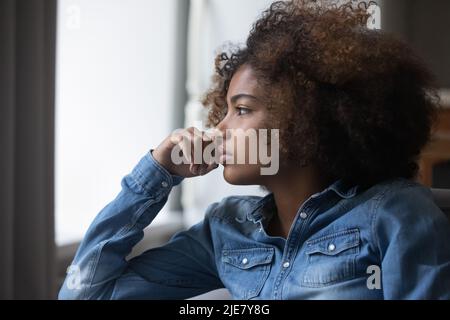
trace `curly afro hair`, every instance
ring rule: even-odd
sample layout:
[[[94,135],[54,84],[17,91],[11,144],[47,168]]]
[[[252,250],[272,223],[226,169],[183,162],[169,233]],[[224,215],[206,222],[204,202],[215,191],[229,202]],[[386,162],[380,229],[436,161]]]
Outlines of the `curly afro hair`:
[[[338,6],[335,1],[292,0],[274,2],[254,24],[245,46],[232,48],[218,54],[215,61],[216,71],[211,89],[207,92],[202,102],[208,109],[208,126],[215,126],[224,118],[227,108],[226,95],[232,77],[243,63],[250,66],[267,93],[265,100],[270,113],[269,126],[280,129],[281,154],[288,160],[303,166],[313,163],[330,179],[341,179],[349,183],[369,186],[384,180],[401,177],[411,179],[415,177],[418,171],[417,158],[429,139],[439,100],[434,77],[425,64],[408,45],[388,33],[367,28],[369,16],[367,9],[372,3],[348,1]]]

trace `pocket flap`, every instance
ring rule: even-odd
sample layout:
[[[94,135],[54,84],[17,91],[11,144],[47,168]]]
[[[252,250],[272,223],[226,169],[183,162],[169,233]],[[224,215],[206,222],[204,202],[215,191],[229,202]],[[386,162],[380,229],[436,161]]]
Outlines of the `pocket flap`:
[[[248,269],[258,265],[261,265],[271,263],[274,253],[274,248],[248,248],[246,249],[224,249],[222,252],[222,261],[226,263],[230,264],[241,269]]]
[[[353,248],[359,246],[360,239],[359,234],[359,229],[351,229],[338,232],[323,236],[319,238],[307,241],[307,245],[306,252],[309,255],[316,253],[320,253],[326,255],[336,255],[348,249]]]

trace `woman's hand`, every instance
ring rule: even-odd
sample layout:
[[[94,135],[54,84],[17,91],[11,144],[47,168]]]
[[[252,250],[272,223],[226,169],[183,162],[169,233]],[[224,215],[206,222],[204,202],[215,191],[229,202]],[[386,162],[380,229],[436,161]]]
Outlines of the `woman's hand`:
[[[218,163],[212,158],[208,156],[205,160],[203,156],[204,149],[215,141],[214,136],[201,131],[192,127],[185,129],[176,131],[165,139],[157,148],[152,151],[152,154],[155,160],[165,168],[169,173],[183,177],[193,177],[207,174],[218,167]],[[197,152],[197,157],[200,153],[195,148],[201,148],[201,159],[194,158],[194,153]],[[201,160],[201,163],[197,163],[197,160]],[[180,164],[180,159],[182,159],[182,163]]]

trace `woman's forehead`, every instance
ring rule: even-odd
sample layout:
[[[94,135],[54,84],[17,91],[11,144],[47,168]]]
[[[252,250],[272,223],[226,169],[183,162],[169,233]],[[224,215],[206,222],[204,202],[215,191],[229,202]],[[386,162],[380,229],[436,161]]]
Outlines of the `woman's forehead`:
[[[228,91],[228,97],[231,97],[235,95],[244,93],[249,94],[257,95],[261,89],[257,79],[256,74],[252,68],[248,65],[243,65],[236,71],[231,80],[230,85]]]

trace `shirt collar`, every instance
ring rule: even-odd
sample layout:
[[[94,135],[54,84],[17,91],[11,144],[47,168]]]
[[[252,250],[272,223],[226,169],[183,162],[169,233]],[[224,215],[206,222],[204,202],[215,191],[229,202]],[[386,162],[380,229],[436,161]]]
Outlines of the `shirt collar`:
[[[359,189],[359,185],[351,185],[346,183],[342,180],[337,180],[328,187],[322,191],[315,194],[310,197],[312,198],[316,198],[321,196],[331,191],[335,192],[339,196],[344,199],[349,199],[355,196]],[[264,207],[271,203],[274,204],[274,197],[273,193],[269,193],[254,203],[247,214],[247,220],[251,221],[255,223],[259,222],[264,216]]]
[[[330,190],[334,191],[334,192],[342,198],[347,199],[354,197],[357,193],[359,189],[359,185],[351,185],[347,183],[346,183],[342,180],[337,180],[327,188],[324,192]]]
[[[274,204],[274,198],[273,193],[270,193],[265,196],[254,203],[247,214],[247,220],[251,221],[255,223],[259,222],[264,217],[264,207],[271,203]]]

